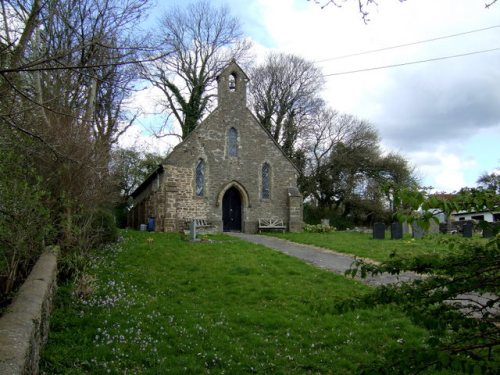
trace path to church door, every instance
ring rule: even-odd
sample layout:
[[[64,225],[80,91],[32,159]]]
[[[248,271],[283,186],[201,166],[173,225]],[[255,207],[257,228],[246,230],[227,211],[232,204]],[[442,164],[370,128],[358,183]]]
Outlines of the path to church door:
[[[241,231],[241,198],[240,193],[237,188],[233,186],[226,191],[223,197],[222,207],[223,219],[223,231]]]

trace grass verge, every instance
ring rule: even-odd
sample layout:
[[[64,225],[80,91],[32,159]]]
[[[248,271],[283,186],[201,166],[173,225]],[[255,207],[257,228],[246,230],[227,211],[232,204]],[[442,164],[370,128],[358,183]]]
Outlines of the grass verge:
[[[355,372],[358,365],[370,362],[405,343],[413,347],[421,346],[427,333],[416,327],[399,311],[391,308],[381,308],[338,314],[332,312],[331,307],[334,302],[366,292],[368,288],[362,284],[311,266],[283,254],[222,235],[212,237],[216,242],[206,243],[182,241],[177,234],[135,232],[124,232],[125,241],[99,253],[78,283],[62,285],[59,289],[48,342],[42,357],[41,372],[47,374],[107,374],[221,373],[302,374],[306,373],[349,374]]]
[[[414,239],[407,237],[401,240],[389,240],[391,239],[379,240],[373,239],[371,234],[348,231],[337,231],[328,233],[310,233],[306,232],[294,233],[276,233],[268,232],[265,234],[289,240],[295,242],[317,246],[338,252],[379,261],[385,261],[394,253],[400,256],[413,256],[425,254],[434,254],[442,256],[457,251],[457,247],[451,248],[447,242],[442,240],[451,237],[439,234],[426,236],[420,239]],[[475,238],[469,240],[483,240]]]

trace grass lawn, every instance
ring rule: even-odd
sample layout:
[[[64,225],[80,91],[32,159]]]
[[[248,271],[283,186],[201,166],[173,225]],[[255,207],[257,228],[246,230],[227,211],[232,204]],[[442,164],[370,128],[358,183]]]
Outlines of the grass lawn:
[[[337,314],[330,309],[332,303],[367,291],[368,287],[357,282],[313,267],[283,254],[222,235],[216,236],[217,243],[192,243],[181,240],[178,234],[124,232],[124,242],[99,253],[88,270],[86,297],[77,297],[74,293],[75,284],[60,285],[55,304],[48,343],[42,355],[41,374],[157,374],[178,373],[201,374],[205,373],[314,374],[352,374],[360,363],[369,363],[384,355],[384,351],[400,347],[403,342],[413,348],[421,346],[428,333],[414,326],[399,310],[384,308]]]
[[[318,246],[336,251],[336,252],[349,254],[378,261],[384,261],[388,259],[391,253],[395,252],[400,256],[412,256],[420,254],[436,254],[441,255],[448,254],[456,250],[449,248],[449,245],[440,240],[449,238],[449,236],[439,234],[426,236],[420,239],[413,239],[406,237],[401,240],[393,240],[389,239],[381,240],[377,240],[373,239],[371,234],[348,231],[338,231],[329,233],[310,233],[306,232],[296,233],[275,233],[267,232],[266,234],[289,240],[295,242]],[[466,240],[483,240],[478,238]]]

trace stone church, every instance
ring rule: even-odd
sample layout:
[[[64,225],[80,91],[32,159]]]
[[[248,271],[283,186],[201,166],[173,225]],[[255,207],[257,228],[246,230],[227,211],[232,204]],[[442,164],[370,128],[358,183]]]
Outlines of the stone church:
[[[129,226],[137,228],[141,224],[146,224],[153,216],[156,231],[174,232],[185,229],[186,223],[193,219],[203,219],[221,231],[241,231],[247,233],[257,233],[259,218],[279,217],[290,231],[300,231],[303,226],[303,216],[302,197],[297,188],[297,179],[299,172],[268,132],[258,121],[248,108],[246,101],[248,77],[236,62],[232,61],[218,77],[218,107],[188,135],[184,141],[175,147],[162,164],[132,193],[133,207],[129,214]]]

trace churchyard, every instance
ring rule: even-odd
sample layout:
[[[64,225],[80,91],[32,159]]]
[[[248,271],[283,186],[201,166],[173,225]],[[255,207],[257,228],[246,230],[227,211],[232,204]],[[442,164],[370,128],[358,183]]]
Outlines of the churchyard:
[[[457,247],[451,248],[445,239],[452,237],[451,235],[431,234],[419,239],[412,238],[410,235],[405,235],[402,239],[396,240],[391,240],[390,235],[386,235],[384,240],[374,240],[372,233],[364,233],[353,231],[336,231],[328,233],[310,233],[306,232],[294,233],[266,233],[266,234],[290,240],[291,241],[330,249],[340,253],[349,254],[359,257],[366,258],[381,262],[388,259],[393,254],[406,257],[427,254],[435,254],[441,256],[457,252]],[[485,241],[478,238],[476,240]]]
[[[355,372],[363,365],[379,360],[389,351],[402,349],[403,345],[413,348],[421,347],[428,335],[426,331],[413,325],[407,317],[395,308],[360,309],[342,313],[334,309],[334,304],[350,297],[366,293],[370,288],[359,282],[319,269],[277,252],[224,235],[208,235],[209,241],[189,242],[175,234],[123,231],[123,241],[98,252],[77,282],[60,285],[55,303],[49,340],[42,357],[41,373],[101,374],[112,373],[129,374],[200,373],[279,373],[294,374],[315,373],[348,374]],[[378,259],[385,257],[363,249],[362,243],[369,243],[381,251],[383,243],[357,233],[338,232],[330,234],[285,234],[303,242],[314,237],[336,242],[335,250],[354,253],[359,248],[359,255]],[[426,243],[402,240],[397,242],[398,247],[409,253],[424,251]],[[386,240],[383,245],[390,245],[396,241]]]

